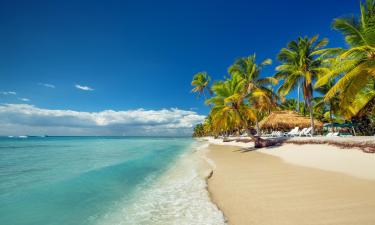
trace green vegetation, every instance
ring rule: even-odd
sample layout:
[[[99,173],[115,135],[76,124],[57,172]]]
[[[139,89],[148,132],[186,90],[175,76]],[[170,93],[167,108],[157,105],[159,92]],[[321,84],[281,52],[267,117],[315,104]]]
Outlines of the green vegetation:
[[[347,48],[325,48],[328,43],[328,38],[319,39],[318,35],[311,37],[300,37],[288,43],[286,47],[280,50],[277,59],[280,63],[273,76],[267,77],[261,74],[263,67],[272,64],[271,60],[267,59],[257,65],[255,54],[238,59],[228,69],[228,77],[221,81],[217,81],[210,87],[211,78],[204,71],[194,75],[192,83],[194,87],[193,92],[197,92],[199,96],[203,94],[207,98],[206,92],[214,95],[206,100],[206,104],[212,105],[210,112],[204,123],[196,126],[194,130],[194,136],[203,136],[210,135],[214,136],[245,132],[255,143],[256,147],[261,147],[273,144],[260,138],[260,129],[257,123],[273,110],[295,110],[301,114],[310,117],[311,125],[314,129],[314,118],[329,123],[351,122],[355,124],[359,134],[366,135],[373,135],[375,123],[375,8],[375,0],[366,0],[360,4],[360,15],[356,17],[341,17],[334,20],[332,27],[343,35],[348,46]],[[285,97],[292,91],[297,91],[297,99]],[[305,101],[300,102],[300,91]],[[314,97],[315,93],[319,97]]]
[[[191,90],[191,91],[198,94],[198,98],[199,97],[203,94],[204,98],[207,98],[206,94],[206,90],[209,94],[210,92],[209,86],[211,79],[211,77],[205,72],[199,72],[193,76],[193,81],[192,79],[191,85],[195,87]]]
[[[317,57],[318,53],[317,52],[327,45],[329,39],[318,40],[318,35],[311,38],[305,37],[299,37],[297,41],[291,41],[286,48],[281,49],[277,57],[282,64],[276,68],[277,72],[275,76],[277,79],[284,80],[284,83],[279,87],[278,92],[283,97],[287,95],[292,90],[297,88],[298,93],[302,85],[304,99],[309,111],[311,121],[312,133],[314,135],[313,108],[312,102],[313,94],[313,89],[312,84],[315,78],[321,73],[325,71],[321,66],[322,62],[321,58]]]

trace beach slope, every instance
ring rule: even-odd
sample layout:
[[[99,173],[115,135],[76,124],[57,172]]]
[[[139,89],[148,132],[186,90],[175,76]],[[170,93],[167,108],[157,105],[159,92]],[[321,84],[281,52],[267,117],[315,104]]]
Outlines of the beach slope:
[[[230,225],[236,225],[322,225],[350,225],[357,224],[366,225],[375,224],[375,180],[362,178],[337,171],[341,166],[335,167],[333,171],[316,168],[319,163],[312,164],[313,166],[307,167],[292,163],[278,156],[267,154],[257,151],[249,151],[241,147],[215,145],[211,144],[207,156],[215,163],[213,175],[208,181],[208,188],[213,200],[224,213]],[[297,150],[296,151],[309,147],[289,145]],[[314,158],[324,157],[324,151],[315,151],[320,156]],[[342,162],[333,160],[332,164],[342,164],[347,162]],[[369,168],[375,174],[374,167]],[[272,151],[278,151],[276,146]],[[357,170],[354,166],[351,170]],[[325,159],[324,166],[327,163]]]

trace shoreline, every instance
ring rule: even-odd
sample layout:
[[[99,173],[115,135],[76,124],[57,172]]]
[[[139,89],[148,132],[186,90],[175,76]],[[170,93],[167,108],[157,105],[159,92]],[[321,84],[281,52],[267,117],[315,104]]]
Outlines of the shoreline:
[[[153,224],[157,225],[176,224],[226,225],[223,213],[212,200],[207,189],[207,178],[212,169],[203,157],[207,148],[206,144],[199,143],[199,146],[194,143],[190,145],[157,177],[150,179],[151,182],[146,185],[141,187],[133,198],[123,203],[123,206],[114,211],[108,216],[99,221],[99,224],[122,224],[121,221],[126,221],[130,224]]]
[[[224,214],[229,225],[256,224],[351,224],[375,224],[375,216],[371,215],[375,208],[375,197],[372,193],[375,187],[375,154],[366,154],[360,151],[345,151],[329,145],[301,145],[287,144],[271,148],[254,151],[249,151],[249,143],[233,142],[221,142],[221,140],[209,139],[207,148],[206,157],[214,162],[211,176],[206,178],[210,198]],[[327,157],[325,161],[320,162],[323,157]],[[352,159],[355,163],[347,164]]]

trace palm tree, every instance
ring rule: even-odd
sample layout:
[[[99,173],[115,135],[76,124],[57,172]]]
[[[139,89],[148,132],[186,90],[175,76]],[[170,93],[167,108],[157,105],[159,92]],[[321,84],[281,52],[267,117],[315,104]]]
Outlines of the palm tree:
[[[332,98],[327,101],[324,99],[324,95],[336,84],[332,78],[328,83],[316,89],[316,91],[323,95],[323,97],[316,97],[312,100],[315,102],[314,109],[318,111],[320,110],[324,113],[323,117],[327,117],[327,113],[328,115],[328,120],[331,124],[331,128],[333,131],[334,127],[334,116],[337,117],[340,113],[339,109],[340,101],[338,97],[336,96]]]
[[[276,68],[277,72],[275,78],[284,80],[284,82],[279,88],[278,93],[284,98],[291,90],[295,90],[300,84],[302,87],[304,100],[309,109],[312,129],[312,134],[314,134],[314,129],[313,108],[312,104],[313,92],[312,84],[317,75],[325,71],[321,66],[321,60],[316,57],[318,51],[320,50],[328,44],[328,39],[324,39],[318,40],[318,35],[316,35],[311,38],[305,37],[299,37],[297,41],[292,41],[288,43],[287,48],[282,48],[277,57],[282,64]]]
[[[332,71],[326,74],[319,79],[315,86],[318,87],[324,85],[332,79],[339,78],[336,84],[329,90],[325,96],[326,101],[338,95],[341,100],[341,107],[346,118],[350,118],[358,113],[369,102],[375,97],[373,94],[374,90],[370,83],[374,83],[375,71],[375,0],[366,0],[364,4],[361,1],[360,8],[361,14],[359,18],[352,17],[341,17],[334,20],[333,24],[333,28],[337,30],[343,34],[346,42],[349,47],[347,49],[339,48],[332,48],[320,52],[324,56],[333,57]]]
[[[206,99],[207,97],[205,93],[207,90],[209,94],[210,92],[209,85],[211,81],[211,77],[205,72],[197,72],[193,77],[193,81],[192,79],[191,85],[195,87],[191,90],[191,91],[198,94],[198,98],[199,97],[203,94],[204,98]]]
[[[205,136],[204,124],[200,123],[196,125],[195,126],[193,132],[193,137],[200,137]]]
[[[215,83],[212,87],[212,89],[214,96],[205,102],[209,104],[213,104],[210,114],[212,121],[214,127],[218,127],[226,129],[241,126],[245,129],[248,135],[254,142],[254,146],[257,148],[267,146],[273,144],[273,142],[262,139],[258,136],[254,136],[251,130],[249,129],[250,125],[249,121],[253,121],[256,119],[256,115],[250,107],[244,103],[244,99],[243,90],[246,86],[245,87],[246,82],[238,74],[234,74],[229,78],[224,81]]]
[[[213,84],[212,89],[214,96],[207,100],[205,104],[213,104],[209,116],[211,119],[213,129],[216,133],[220,133],[224,131],[227,131],[237,126],[241,126],[241,120],[238,116],[235,111],[231,106],[227,99],[231,98],[232,99],[235,94],[239,93],[243,86],[243,82],[236,78],[234,79],[228,79],[225,81],[220,81]]]
[[[275,104],[277,97],[269,86],[278,84],[278,80],[272,77],[266,77],[262,78],[260,77],[262,70],[264,66],[272,64],[272,60],[268,59],[264,60],[260,65],[256,64],[256,55],[254,54],[247,57],[244,57],[236,60],[232,66],[228,70],[229,74],[238,76],[242,79],[244,83],[244,87],[242,91],[242,95],[247,99],[249,104],[253,109],[256,115],[255,119],[257,134],[260,135],[259,122],[260,118],[265,112],[270,110]]]

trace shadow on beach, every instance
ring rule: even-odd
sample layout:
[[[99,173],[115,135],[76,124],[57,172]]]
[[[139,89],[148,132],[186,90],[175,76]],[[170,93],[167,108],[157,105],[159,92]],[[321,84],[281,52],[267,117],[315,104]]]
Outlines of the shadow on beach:
[[[261,148],[250,147],[246,148],[242,148],[237,152],[245,153],[258,150],[259,149],[271,149],[276,148],[284,144],[294,144],[298,145],[309,144],[323,144],[332,145],[344,149],[355,149],[360,150],[366,153],[375,153],[375,139],[364,139],[364,137],[353,137],[349,138],[339,137],[332,139],[333,138],[319,137],[279,137],[277,138],[268,138],[268,140],[274,141],[273,145]],[[236,138],[238,139],[227,140],[224,142],[236,142],[247,143],[254,142],[249,138]]]

